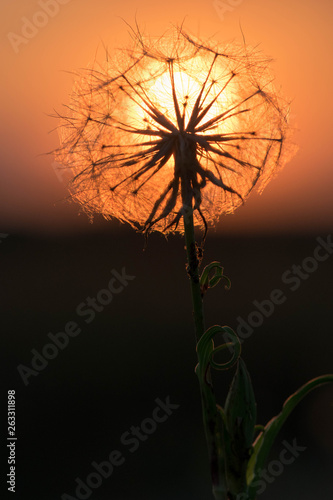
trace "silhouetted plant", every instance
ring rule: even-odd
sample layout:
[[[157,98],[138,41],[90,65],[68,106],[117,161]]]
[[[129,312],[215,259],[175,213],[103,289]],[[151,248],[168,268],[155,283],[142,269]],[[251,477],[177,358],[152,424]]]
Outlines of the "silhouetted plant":
[[[156,40],[145,37],[138,31],[132,30],[133,45],[85,71],[76,82],[66,114],[62,115],[59,129],[61,144],[55,155],[58,162],[74,173],[69,187],[72,199],[80,203],[88,214],[101,213],[107,218],[115,217],[148,234],[152,230],[184,233],[193,304],[198,360],[196,371],[200,384],[205,432],[208,444],[213,491],[216,500],[251,500],[255,498],[260,472],[275,438],[285,420],[297,403],[311,390],[321,384],[333,381],[333,375],[322,376],[307,383],[287,400],[281,412],[265,426],[256,426],[256,405],[250,377],[244,362],[240,357],[241,347],[236,333],[229,327],[214,326],[205,330],[202,302],[205,292],[222,280],[228,280],[218,262],[211,263],[199,274],[203,249],[195,242],[194,225],[204,230],[215,223],[221,214],[231,213],[242,204],[256,185],[261,192],[269,181],[295,153],[288,121],[289,105],[275,90],[268,60],[256,49],[241,45],[208,43],[204,44],[181,29],[174,29]],[[238,365],[224,407],[216,405],[210,369],[225,370]],[[227,348],[232,351],[230,361],[217,363],[213,355]],[[218,332],[230,341],[215,348],[213,339]]]

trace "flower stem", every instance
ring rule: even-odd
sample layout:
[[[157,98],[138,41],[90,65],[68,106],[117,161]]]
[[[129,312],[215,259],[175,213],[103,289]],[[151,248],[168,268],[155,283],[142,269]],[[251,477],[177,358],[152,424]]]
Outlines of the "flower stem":
[[[225,477],[225,466],[223,444],[223,427],[221,417],[216,403],[209,368],[206,375],[203,379],[199,377],[203,416],[203,421],[210,459],[210,463],[213,492],[215,500],[227,500],[227,487]],[[193,211],[191,206],[187,213],[183,216],[185,237],[188,265],[188,272],[190,279],[196,339],[197,343],[205,332],[203,306],[200,283],[199,270],[199,262],[194,232]],[[200,354],[197,349],[199,366],[202,361],[200,358]]]
[[[200,283],[199,270],[199,262],[198,258],[194,232],[193,214],[192,211],[183,217],[184,223],[185,240],[188,264],[188,272],[190,279],[193,308],[193,312],[195,327],[196,342],[198,342],[205,331],[203,306]]]

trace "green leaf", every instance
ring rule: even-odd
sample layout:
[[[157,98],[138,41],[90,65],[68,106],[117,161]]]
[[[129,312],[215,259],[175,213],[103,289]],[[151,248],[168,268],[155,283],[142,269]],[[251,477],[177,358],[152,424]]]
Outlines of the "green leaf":
[[[223,327],[215,325],[207,330],[200,339],[197,345],[197,350],[199,363],[196,368],[196,373],[199,379],[203,404],[203,418],[210,459],[211,469],[214,478],[213,483],[213,489],[215,498],[221,500],[228,500],[228,493],[226,475],[226,464],[227,456],[226,449],[229,449],[231,440],[226,425],[226,419],[222,408],[217,406],[211,383],[210,366],[220,370],[224,370],[232,367],[237,361],[240,355],[241,345],[239,340],[235,332],[227,326]],[[216,353],[224,349],[232,347],[231,359],[224,363],[217,363],[213,358]],[[226,343],[215,348],[213,338],[218,333],[223,333]],[[231,342],[227,341],[226,337],[230,338]]]
[[[240,355],[241,349],[241,345],[238,336],[231,328],[226,326],[222,327],[218,325],[214,325],[204,332],[197,345],[197,351],[199,362],[196,368],[196,372],[200,379],[204,380],[206,379],[206,375],[209,365],[218,370],[225,370],[231,368],[237,361]],[[219,363],[214,360],[214,355],[223,350],[228,348],[232,348],[232,352],[231,359],[224,363]],[[227,342],[217,347],[214,347],[213,337],[218,333],[224,333],[230,338],[231,342]]]
[[[247,491],[247,482],[246,478],[247,466],[252,450],[252,443],[254,438],[256,419],[256,403],[251,380],[244,361],[240,358],[238,362],[236,373],[234,377],[227,396],[225,406],[226,423],[230,439],[230,448],[227,454],[227,478],[229,491],[236,497],[239,493],[243,493]]]
[[[311,391],[321,385],[328,383],[333,382],[333,374],[329,374],[321,376],[309,381],[299,389],[286,400],[280,413],[268,422],[264,429],[258,436],[254,443],[253,452],[248,464],[247,477],[247,482],[250,488],[249,491],[250,495],[248,500],[254,500],[256,492],[255,482],[259,477],[260,472],[262,469],[277,435],[289,415],[299,402]]]
[[[215,261],[205,267],[201,275],[200,279],[200,283],[202,294],[205,293],[208,288],[213,288],[219,283],[221,279],[225,279],[227,283],[225,286],[226,289],[230,289],[231,285],[231,282],[229,278],[223,274],[223,268],[219,262]],[[213,276],[209,277],[213,270],[214,272]]]

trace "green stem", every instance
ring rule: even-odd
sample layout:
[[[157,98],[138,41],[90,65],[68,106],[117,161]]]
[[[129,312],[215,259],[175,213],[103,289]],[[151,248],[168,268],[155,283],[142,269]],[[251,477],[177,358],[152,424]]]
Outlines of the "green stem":
[[[188,264],[188,273],[190,277],[191,290],[195,328],[196,342],[198,342],[205,331],[203,306],[200,283],[199,270],[199,263],[197,253],[194,230],[193,214],[191,210],[191,213],[187,214],[183,217],[184,223],[185,240]]]
[[[203,416],[203,421],[210,459],[211,475],[213,488],[213,492],[215,500],[227,500],[227,489],[225,477],[225,468],[223,444],[223,427],[220,414],[216,404],[210,373],[207,373],[206,378],[199,377]],[[193,211],[191,206],[183,217],[188,266],[188,273],[190,278],[196,339],[198,342],[205,331],[204,321],[203,304],[200,285],[199,266],[194,230]],[[198,352],[198,358],[199,366],[202,361]]]

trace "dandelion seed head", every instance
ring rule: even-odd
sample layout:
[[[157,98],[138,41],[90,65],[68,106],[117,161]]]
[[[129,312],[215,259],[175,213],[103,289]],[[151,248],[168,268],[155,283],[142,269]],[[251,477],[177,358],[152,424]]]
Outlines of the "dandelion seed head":
[[[174,29],[158,39],[145,38],[140,32],[135,34],[132,47],[82,73],[74,86],[66,114],[62,116],[59,128],[60,146],[56,152],[56,160],[74,172],[69,188],[72,198],[81,204],[88,213],[101,213],[107,218],[114,217],[144,231],[183,232],[183,215],[189,210],[193,210],[194,224],[200,227],[215,224],[221,214],[231,213],[242,204],[255,186],[262,191],[270,179],[280,170],[296,150],[290,143],[291,132],[288,122],[289,105],[283,98],[277,95],[267,60],[258,51],[241,46],[204,45],[181,30]]]

